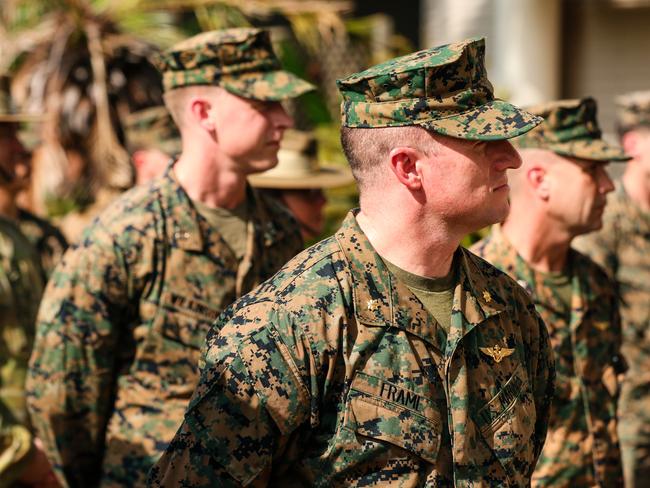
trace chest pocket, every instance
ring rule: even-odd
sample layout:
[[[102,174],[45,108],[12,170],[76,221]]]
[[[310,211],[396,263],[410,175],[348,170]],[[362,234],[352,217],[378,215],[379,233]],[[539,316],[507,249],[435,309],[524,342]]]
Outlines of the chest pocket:
[[[345,428],[374,441],[381,441],[377,447],[378,453],[387,449],[380,447],[386,443],[399,447],[431,463],[435,463],[441,443],[441,430],[442,426],[439,413],[430,400],[412,391],[370,375],[358,371],[352,382],[349,393],[345,423]]]
[[[520,365],[502,388],[486,405],[479,410],[475,416],[475,420],[485,441],[507,471],[511,471],[513,462],[519,457],[523,459],[532,459],[535,447],[531,437],[534,432],[536,420],[536,411],[529,385],[522,367]]]
[[[194,297],[186,296],[173,292],[164,293],[161,299],[160,313],[163,323],[161,328],[163,337],[199,351],[204,344],[206,335],[214,321],[218,318],[220,311],[214,308],[207,303]]]

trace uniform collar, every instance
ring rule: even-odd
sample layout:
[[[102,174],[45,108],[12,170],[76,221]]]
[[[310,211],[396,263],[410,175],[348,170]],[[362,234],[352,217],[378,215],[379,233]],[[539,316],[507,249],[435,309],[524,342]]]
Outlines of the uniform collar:
[[[349,265],[353,283],[353,295],[355,315],[358,322],[368,325],[400,328],[431,342],[433,323],[433,319],[413,293],[402,283],[394,279],[357,223],[355,216],[358,211],[353,209],[347,216],[335,237]],[[499,313],[505,309],[506,300],[489,288],[490,279],[478,263],[477,258],[463,248],[459,248],[459,281],[455,289],[452,310],[452,327],[448,339],[448,349],[450,343],[454,344],[476,326],[486,319]]]
[[[198,213],[192,204],[191,200],[177,179],[172,169],[175,161],[172,161],[162,177],[153,183],[154,189],[160,192],[165,214],[169,216],[168,223],[166,230],[168,240],[173,246],[190,251],[203,251],[204,238],[199,221]],[[246,197],[250,204],[251,217],[255,235],[255,242],[259,242],[265,247],[270,247],[284,238],[286,231],[277,224],[267,205],[256,191],[247,184]],[[220,233],[215,229],[210,229],[217,235]]]

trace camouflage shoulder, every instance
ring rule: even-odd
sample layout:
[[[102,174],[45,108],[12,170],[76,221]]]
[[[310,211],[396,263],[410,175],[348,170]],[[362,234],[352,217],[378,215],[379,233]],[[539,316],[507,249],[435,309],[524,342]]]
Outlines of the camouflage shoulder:
[[[572,264],[573,272],[589,280],[589,282],[608,294],[616,289],[616,282],[611,278],[603,267],[586,254],[574,248],[570,248],[570,256],[572,260]]]
[[[509,275],[488,261],[483,257],[476,254],[471,250],[463,249],[468,260],[472,261],[482,274],[488,278],[490,288],[493,292],[506,299],[509,306],[513,303],[520,304],[527,308],[534,305],[530,294],[525,288]]]
[[[155,187],[151,185],[142,185],[130,189],[110,203],[84,230],[80,240],[88,240],[98,233],[105,232],[111,235],[115,241],[119,241],[121,237],[125,235],[125,230],[130,228],[143,229],[154,224],[155,217],[151,211],[151,205],[155,203],[158,198],[158,194]]]

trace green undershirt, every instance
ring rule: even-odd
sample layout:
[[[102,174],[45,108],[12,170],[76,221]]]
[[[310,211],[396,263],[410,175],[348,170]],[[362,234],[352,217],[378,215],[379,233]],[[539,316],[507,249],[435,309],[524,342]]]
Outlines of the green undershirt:
[[[207,222],[211,227],[217,229],[219,234],[238,258],[242,258],[246,254],[247,238],[247,224],[249,213],[248,208],[248,204],[246,200],[233,209],[218,208],[210,207],[199,201],[193,200],[192,203],[197,211]]]
[[[455,258],[449,272],[446,276],[434,278],[421,276],[411,273],[402,269],[382,258],[389,271],[411,291],[422,303],[424,307],[436,320],[448,336],[451,325],[451,314],[453,301],[454,291],[458,278],[458,266]]]

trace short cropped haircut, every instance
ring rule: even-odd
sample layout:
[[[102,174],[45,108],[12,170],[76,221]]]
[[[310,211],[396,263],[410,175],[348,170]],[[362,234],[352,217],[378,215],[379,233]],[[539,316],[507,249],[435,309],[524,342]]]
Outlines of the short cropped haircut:
[[[341,130],[341,142],[344,153],[350,165],[353,174],[361,192],[372,177],[373,171],[379,167],[386,159],[393,148],[401,146],[408,146],[421,151],[427,155],[435,154],[439,144],[428,130],[418,126],[408,126],[377,128],[352,128],[343,126]]]

